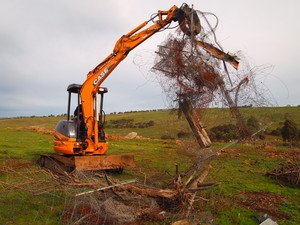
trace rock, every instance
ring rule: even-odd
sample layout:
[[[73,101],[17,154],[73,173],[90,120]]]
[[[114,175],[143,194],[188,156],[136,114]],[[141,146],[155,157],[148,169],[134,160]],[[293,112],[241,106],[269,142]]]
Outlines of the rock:
[[[130,139],[135,139],[137,137],[137,133],[135,132],[132,132],[128,133],[125,137],[125,138]]]
[[[259,224],[262,225],[278,225],[278,223],[277,223],[270,218],[267,219],[261,223]]]
[[[182,219],[184,220],[180,220],[172,223],[171,225],[196,225],[199,223],[189,221],[188,219]]]

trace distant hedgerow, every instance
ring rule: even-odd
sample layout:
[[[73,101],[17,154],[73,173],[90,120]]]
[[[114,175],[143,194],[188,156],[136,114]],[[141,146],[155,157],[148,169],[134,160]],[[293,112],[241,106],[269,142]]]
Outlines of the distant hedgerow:
[[[112,120],[108,121],[108,122],[105,127],[108,128],[145,128],[156,125],[154,124],[156,123],[152,120],[151,120],[147,122],[134,122],[134,119],[121,119],[117,120]]]

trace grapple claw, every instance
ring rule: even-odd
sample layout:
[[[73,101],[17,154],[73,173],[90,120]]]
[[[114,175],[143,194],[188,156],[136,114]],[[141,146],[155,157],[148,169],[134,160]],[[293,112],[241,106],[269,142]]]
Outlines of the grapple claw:
[[[194,36],[200,33],[201,29],[200,19],[199,18],[196,11],[192,8],[190,8],[187,4],[183,4],[180,8],[181,12],[181,16],[178,19],[179,24],[180,28],[186,35],[190,36]]]

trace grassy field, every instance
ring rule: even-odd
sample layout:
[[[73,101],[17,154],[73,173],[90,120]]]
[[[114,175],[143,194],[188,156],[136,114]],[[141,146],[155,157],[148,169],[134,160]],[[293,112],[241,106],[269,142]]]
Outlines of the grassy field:
[[[183,115],[179,119],[177,111],[162,110],[164,111],[148,112],[144,112],[128,113],[107,115],[106,118],[108,124],[111,120],[132,119],[136,122],[143,122],[153,120],[155,125],[146,129],[142,128],[135,128],[134,130],[141,136],[152,138],[159,138],[163,135],[167,135],[176,138],[179,131],[189,132],[190,129]],[[262,126],[271,122],[275,123],[269,128],[274,129],[279,126],[287,118],[291,118],[298,124],[300,124],[300,107],[272,107],[268,108],[241,108],[240,110],[246,121],[251,116],[256,116]],[[66,119],[63,117],[34,117],[32,118],[6,118],[0,119],[0,128],[10,128],[17,129],[25,128],[27,129],[31,127],[40,128],[47,130],[53,130],[60,119]],[[212,127],[224,124],[234,123],[234,120],[229,112],[229,109],[220,109],[214,108],[212,109],[199,110],[199,114],[204,125],[208,129],[212,128]],[[130,127],[127,129],[106,129],[106,133],[114,135],[124,136],[133,131]]]
[[[212,168],[205,182],[219,182],[219,186],[199,193],[199,198],[195,206],[193,217],[205,224],[209,224],[213,220],[219,224],[259,224],[253,213],[254,209],[262,214],[267,213],[275,218],[279,224],[300,224],[300,190],[278,182],[275,178],[264,176],[265,172],[273,170],[281,163],[291,160],[300,163],[300,149],[288,147],[277,137],[267,136],[265,140],[260,140],[250,144],[236,144],[220,154],[211,161]],[[41,153],[52,152],[52,143],[53,137],[37,131],[52,130],[61,117],[35,117],[33,118],[10,118],[0,119],[0,188],[1,192],[0,203],[0,224],[63,224],[62,213],[66,204],[79,189],[64,188],[60,190],[49,191],[45,193],[34,194],[29,190],[40,190],[38,183],[47,182],[51,180],[47,174],[42,172],[35,162]],[[132,119],[136,122],[143,122],[154,121],[154,125],[147,128],[112,128],[106,129],[106,133],[116,136],[124,136],[133,131],[146,138],[139,140],[115,139],[109,140],[110,153],[123,154],[134,154],[137,168],[127,169],[120,175],[114,177],[121,180],[136,178],[142,183],[147,176],[147,184],[163,188],[167,187],[175,174],[175,164],[179,164],[179,172],[185,172],[196,158],[191,153],[201,151],[193,140],[178,140],[177,136],[178,132],[190,132],[188,125],[183,117],[179,119],[176,112],[166,111],[158,111],[154,112],[143,112],[107,115],[106,121],[109,125],[111,120]],[[292,118],[300,127],[300,107],[282,107],[278,108],[241,108],[243,114],[246,119],[253,115],[259,120],[261,126],[274,122],[270,129],[280,127],[286,118]],[[234,122],[227,109],[209,109],[204,112],[199,111],[203,122],[207,129],[218,125],[232,123]],[[162,224],[167,224],[176,219],[176,215],[168,215]],[[210,150],[218,149],[226,144],[225,143],[214,143]],[[162,135],[174,138],[170,140],[161,140]]]

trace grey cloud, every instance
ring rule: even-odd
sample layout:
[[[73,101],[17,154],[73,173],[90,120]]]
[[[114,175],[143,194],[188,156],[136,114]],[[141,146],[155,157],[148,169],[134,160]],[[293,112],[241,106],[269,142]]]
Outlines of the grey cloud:
[[[159,1],[143,2],[135,0],[126,1],[116,0],[107,1],[91,0],[84,1],[78,0],[56,0],[52,1],[44,0],[13,0],[2,1],[0,11],[0,93],[2,104],[0,110],[0,117],[10,114],[11,116],[37,114],[44,115],[65,113],[66,107],[66,87],[71,83],[83,83],[87,73],[106,57],[112,50],[118,38],[143,22],[149,19],[150,15],[158,10],[166,10],[175,4],[180,6],[182,1]],[[260,64],[275,64],[276,76],[282,77],[291,88],[289,95],[290,104],[298,104],[299,91],[293,84],[297,83],[299,67],[297,60],[298,53],[294,50],[295,37],[299,37],[299,29],[296,23],[299,14],[293,16],[291,20],[284,16],[284,23],[289,25],[289,35],[277,35],[281,28],[276,29],[276,25],[281,19],[279,11],[290,12],[280,4],[277,8],[271,1],[251,3],[232,0],[229,2],[217,4],[212,2],[198,3],[194,7],[203,7],[199,10],[215,12],[221,21],[218,33],[223,46],[230,51],[235,49],[245,51]],[[168,106],[157,83],[148,80],[143,73],[147,73],[147,68],[134,64],[135,53],[147,57],[143,52],[144,49],[154,51],[157,45],[162,42],[169,30],[148,40],[132,52],[116,69],[103,85],[109,88],[105,103],[107,112],[143,108],[162,108]],[[260,28],[260,23],[255,18],[255,14],[261,15],[262,12],[267,17],[273,18],[264,21],[264,26]],[[272,3],[274,7],[268,11],[264,8]],[[289,73],[285,73],[286,68],[294,67]],[[278,103],[282,105],[287,104],[286,99]],[[291,1],[295,6],[299,5],[298,1]],[[255,31],[259,32],[259,39],[254,35]],[[284,41],[288,46],[278,45]],[[252,8],[257,3],[262,7]],[[285,60],[281,59],[278,53],[282,54]],[[238,22],[243,25],[236,28]],[[236,5],[234,9],[228,5]],[[264,43],[271,43],[270,47]]]

